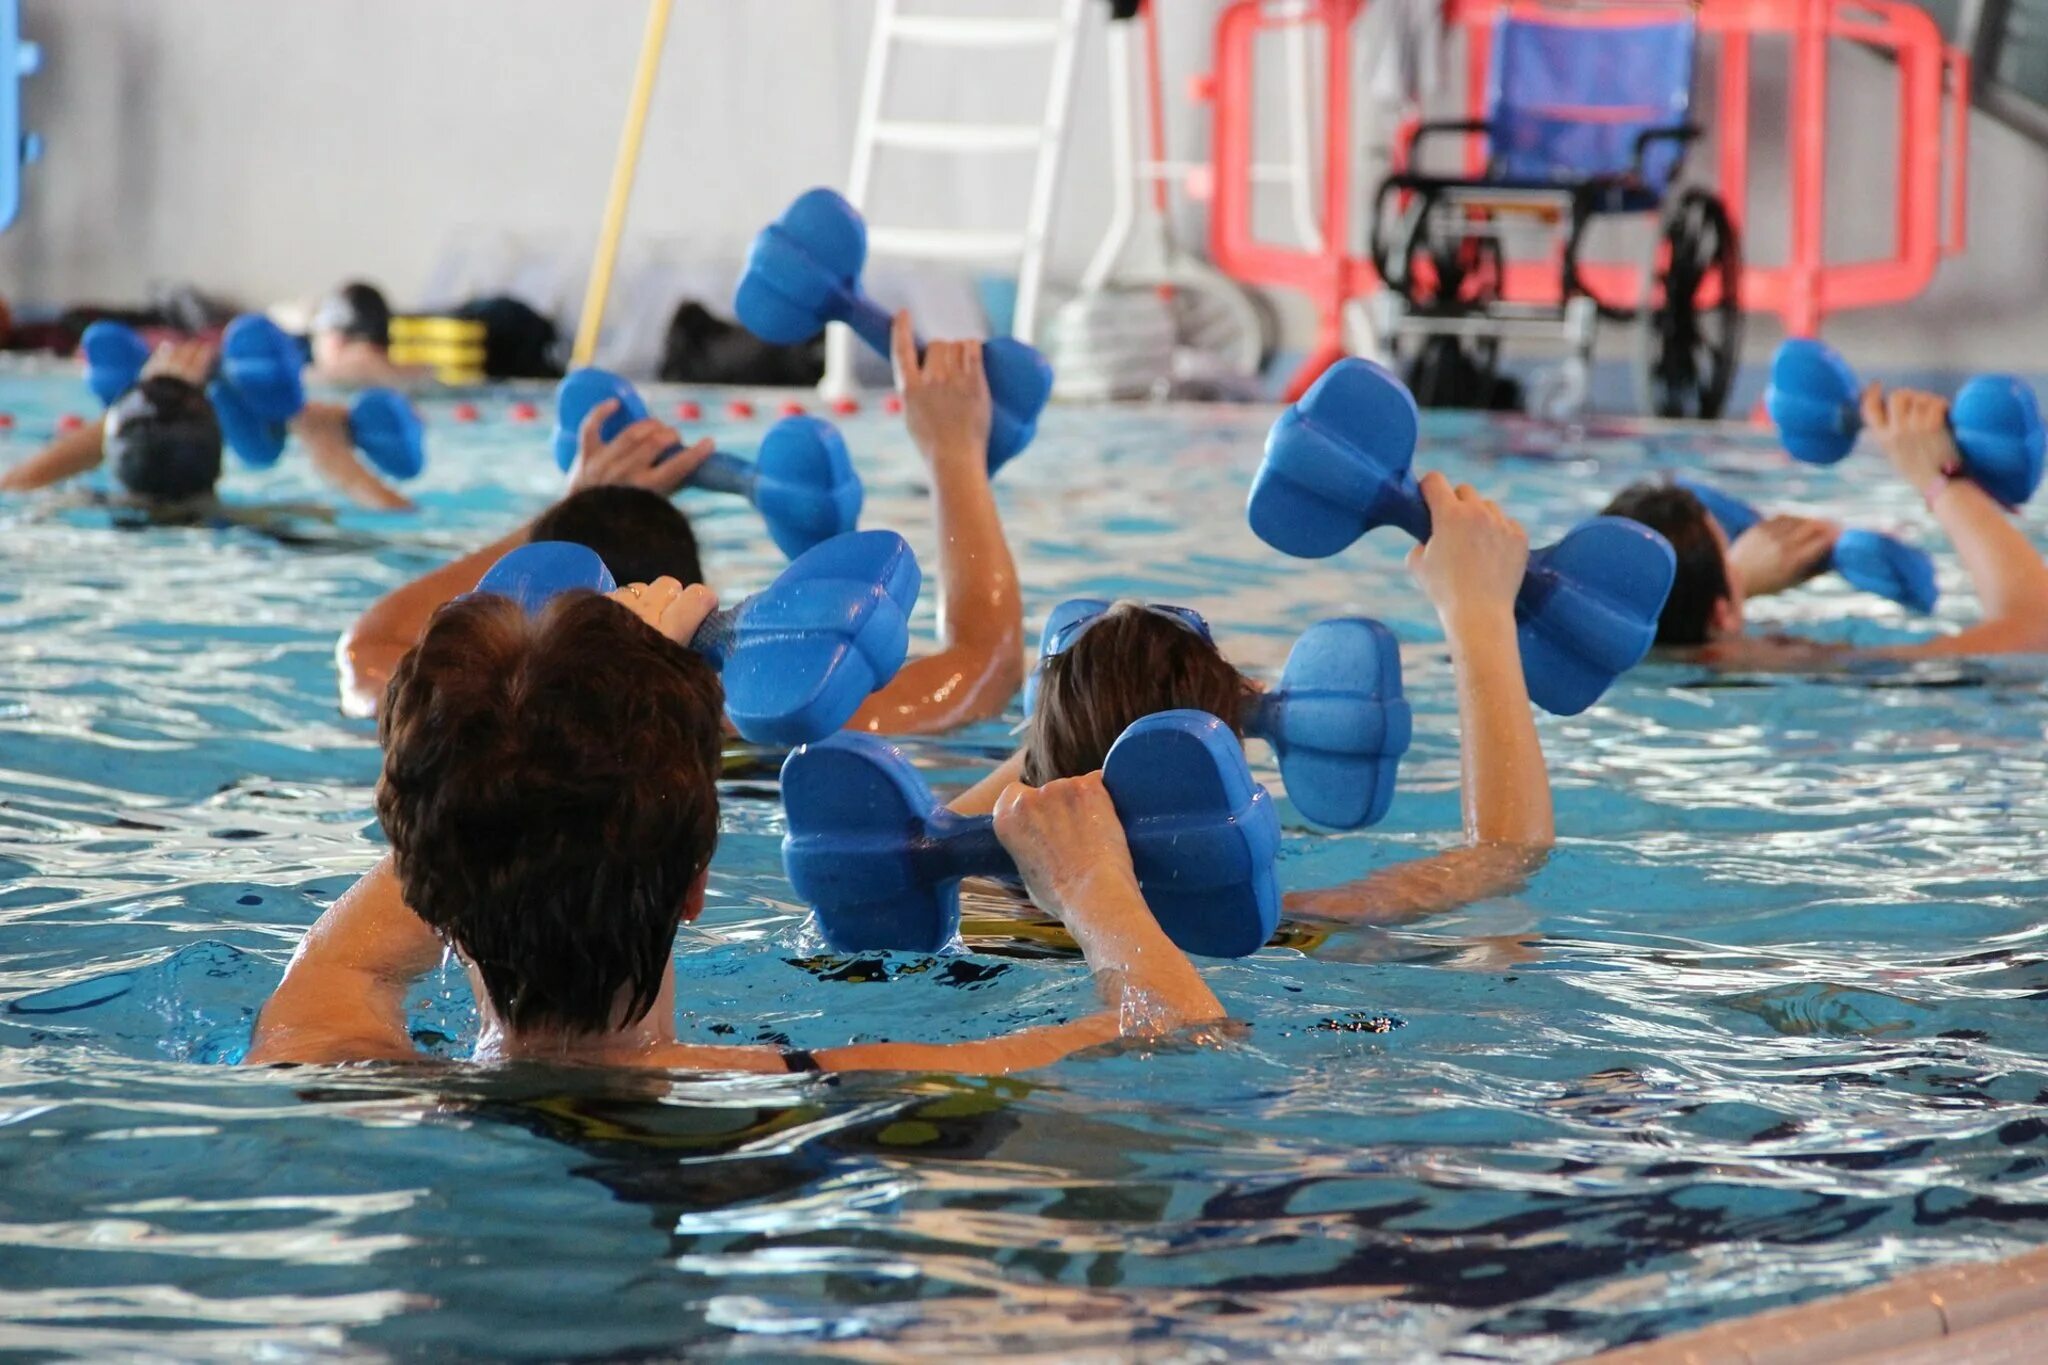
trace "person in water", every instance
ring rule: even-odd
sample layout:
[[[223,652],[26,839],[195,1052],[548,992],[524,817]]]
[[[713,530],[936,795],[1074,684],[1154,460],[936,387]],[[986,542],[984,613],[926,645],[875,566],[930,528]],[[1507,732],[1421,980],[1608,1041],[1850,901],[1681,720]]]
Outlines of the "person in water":
[[[1553,801],[1522,667],[1513,606],[1529,556],[1526,532],[1493,502],[1432,472],[1420,484],[1433,520],[1433,537],[1412,552],[1408,565],[1443,621],[1454,670],[1461,730],[1463,845],[1432,857],[1392,867],[1349,885],[1289,892],[1284,907],[1290,917],[1336,923],[1396,922],[1511,892],[1545,859],[1554,839]],[[986,813],[1013,781],[1042,784],[1096,770],[1124,728],[1152,713],[1185,707],[1214,714],[1238,731],[1258,687],[1229,663],[1208,636],[1179,612],[1127,601],[1093,620],[1066,648],[1041,661],[1036,704],[1016,753],[950,804],[960,814]]]
[[[1017,572],[989,482],[986,449],[993,410],[977,341],[932,342],[920,359],[906,314],[896,319],[893,340],[906,426],[930,473],[938,543],[938,649],[909,662],[850,722],[849,728],[885,733],[922,733],[946,730],[997,715],[1022,684],[1024,663],[1022,601]],[[664,460],[682,442],[673,427],[650,416],[604,443],[598,434],[616,406],[610,400],[592,408],[579,431],[579,449],[564,498],[532,522],[387,594],[371,605],[343,634],[337,648],[343,711],[356,716],[374,715],[394,670],[440,605],[469,590],[498,559],[520,545],[542,540],[573,540],[594,550],[622,583],[667,576],[689,585],[704,579],[688,517],[669,500],[714,450],[707,438]]]
[[[416,388],[434,381],[431,368],[396,364],[390,355],[393,312],[383,292],[368,282],[351,281],[323,300],[310,319],[307,338],[310,378],[337,385]],[[481,370],[489,379],[558,378],[562,372],[554,356],[560,340],[554,323],[525,302],[505,295],[476,298],[447,311],[447,317],[479,324],[483,333]]]
[[[1699,499],[1675,483],[1643,482],[1622,491],[1604,511],[1643,523],[1664,535],[1677,554],[1677,576],[1659,622],[1657,644],[1699,662],[1736,669],[1800,668],[1864,659],[1903,660],[2048,651],[2048,565],[2002,506],[1959,470],[1962,462],[1947,421],[1948,402],[1932,394],[1871,384],[1861,397],[1862,420],[1897,476],[1920,495],[1962,560],[1981,606],[1981,620],[1954,634],[1905,645],[1861,648],[1780,634],[1756,635],[1746,632],[1746,605],[1753,599],[1787,590],[1816,576],[1826,565],[1841,528],[1827,520],[1789,516],[1767,517],[1731,543]]]
[[[107,464],[121,492],[118,501],[160,521],[239,519],[215,497],[223,471],[223,438],[218,418],[204,388],[213,371],[218,349],[209,342],[190,341],[160,345],[147,361],[136,384],[114,402],[99,421],[62,434],[45,449],[0,475],[0,491],[30,491],[58,484]],[[376,510],[411,510],[410,501],[381,481],[360,458],[350,431],[348,409],[333,404],[310,402],[289,423],[319,477],[358,505]]]
[[[415,1059],[404,1006],[410,984],[454,952],[472,976],[481,1022],[475,1061],[756,1072],[887,1069],[998,1073],[1045,1065],[1081,1049],[1219,1022],[1224,1012],[1192,964],[1161,930],[1142,900],[1120,825],[1098,773],[1032,787],[1013,782],[992,802],[996,831],[1038,903],[1060,917],[1084,952],[1103,1007],[1080,1018],[966,1043],[877,1042],[806,1051],[764,1046],[705,1046],[676,1040],[676,931],[701,913],[718,829],[722,686],[713,668],[684,646],[717,603],[710,589],[666,578],[609,594],[567,593],[533,616],[503,597],[476,595],[444,606],[395,673],[380,724],[385,753],[375,803],[392,851],[311,926],[257,1022],[247,1063],[337,1063]]]

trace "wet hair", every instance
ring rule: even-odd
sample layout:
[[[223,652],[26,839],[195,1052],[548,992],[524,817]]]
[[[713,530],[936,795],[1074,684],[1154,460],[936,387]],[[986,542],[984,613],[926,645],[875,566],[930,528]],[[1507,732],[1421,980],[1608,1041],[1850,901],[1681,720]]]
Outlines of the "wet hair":
[[[383,294],[374,286],[364,282],[349,282],[321,303],[310,328],[313,332],[333,331],[348,339],[368,341],[380,347],[389,347],[391,309]]]
[[[1255,690],[1210,641],[1170,619],[1134,603],[1119,603],[1080,635],[1065,652],[1041,661],[1036,704],[1025,733],[1023,779],[1034,786],[1099,770],[1111,746],[1128,726],[1151,713],[1184,708],[1210,712],[1241,734],[1242,715]]]
[[[596,1033],[642,1018],[657,999],[688,896],[711,860],[717,836],[722,687],[712,667],[607,599],[577,591],[530,617],[510,600],[493,596],[459,599],[442,608],[392,677],[379,723],[385,758],[375,798],[407,904],[473,964],[498,1015],[516,1029],[549,1026]]]
[[[166,376],[144,378],[115,401],[105,415],[101,450],[117,481],[134,497],[148,502],[175,502],[201,497],[213,491],[222,471],[222,434],[215,410],[202,389],[182,379]]]
[[[565,541],[581,544],[597,553],[618,583],[649,583],[666,575],[685,585],[704,581],[698,545],[689,518],[669,499],[645,489],[617,486],[601,486],[580,491],[562,500],[536,520],[529,536],[532,541]]]
[[[1716,537],[1710,514],[1700,500],[1687,490],[1669,482],[1642,481],[1620,492],[1601,513],[1634,520],[1662,534],[1676,553],[1676,578],[1659,620],[1656,642],[1666,646],[1697,646],[1707,642],[1716,603],[1732,596],[1725,553]]]

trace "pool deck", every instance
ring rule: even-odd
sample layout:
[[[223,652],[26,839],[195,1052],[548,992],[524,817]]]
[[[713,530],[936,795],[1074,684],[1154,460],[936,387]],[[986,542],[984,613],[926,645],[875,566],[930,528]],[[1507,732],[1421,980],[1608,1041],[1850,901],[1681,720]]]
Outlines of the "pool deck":
[[[1594,1358],[1601,1365],[1808,1365],[1812,1362],[1853,1362],[1857,1365],[2026,1365],[2048,1359],[2048,1247],[1999,1262],[1954,1266],[1907,1275],[1884,1285],[1718,1325],[1657,1342],[1605,1352]]]

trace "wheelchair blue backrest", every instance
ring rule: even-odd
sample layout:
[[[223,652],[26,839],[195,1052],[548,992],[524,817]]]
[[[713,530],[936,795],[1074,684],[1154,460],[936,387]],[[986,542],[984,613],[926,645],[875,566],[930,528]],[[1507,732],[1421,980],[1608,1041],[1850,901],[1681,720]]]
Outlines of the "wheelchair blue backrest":
[[[1627,173],[1633,165],[1637,138],[1647,130],[1679,127],[1687,121],[1695,54],[1695,26],[1690,17],[1645,19],[1646,7],[1602,20],[1566,20],[1505,11],[1495,23],[1488,94],[1494,179],[1568,184]],[[1644,158],[1643,187],[1660,196],[1682,160],[1684,145],[1661,139],[1649,145]]]

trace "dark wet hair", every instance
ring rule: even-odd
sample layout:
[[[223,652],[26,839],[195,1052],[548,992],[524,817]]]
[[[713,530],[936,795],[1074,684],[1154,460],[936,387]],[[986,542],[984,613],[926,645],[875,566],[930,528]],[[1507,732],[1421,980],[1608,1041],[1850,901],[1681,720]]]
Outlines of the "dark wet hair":
[[[383,294],[374,285],[358,281],[345,284],[321,304],[314,317],[311,331],[334,331],[349,339],[369,341],[380,347],[389,347],[391,309]]]
[[[644,489],[618,486],[602,486],[584,490],[562,500],[537,519],[529,536],[532,541],[570,541],[596,551],[619,584],[648,583],[667,575],[686,585],[704,581],[698,545],[688,516],[667,498]]]
[[[207,495],[214,489],[222,471],[222,434],[215,411],[202,389],[180,378],[154,375],[139,382],[116,400],[105,415],[101,450],[117,481],[134,497],[151,502],[183,501]]]
[[[583,592],[565,595],[531,618],[507,598],[461,598],[441,609],[392,677],[379,726],[386,757],[375,797],[407,904],[474,964],[497,1013],[514,1027],[555,1026],[595,1033],[642,1018],[657,998],[691,889],[710,862],[717,836],[722,687],[710,665],[607,599]]]
[[[1677,557],[1676,579],[1659,620],[1657,644],[1668,646],[1698,646],[1708,641],[1715,604],[1731,596],[1726,557],[1717,540],[1708,510],[1690,491],[1669,482],[1642,481],[1624,490],[1605,507],[1602,514],[1632,519],[1660,533],[1671,545]]]
[[[1241,734],[1241,718],[1254,689],[1209,640],[1166,617],[1134,603],[1119,603],[1080,635],[1066,651],[1041,662],[1036,704],[1025,733],[1023,780],[1035,786],[1056,779],[1079,776],[1100,769],[1110,747],[1130,724],[1157,712],[1185,708],[1210,712]]]

